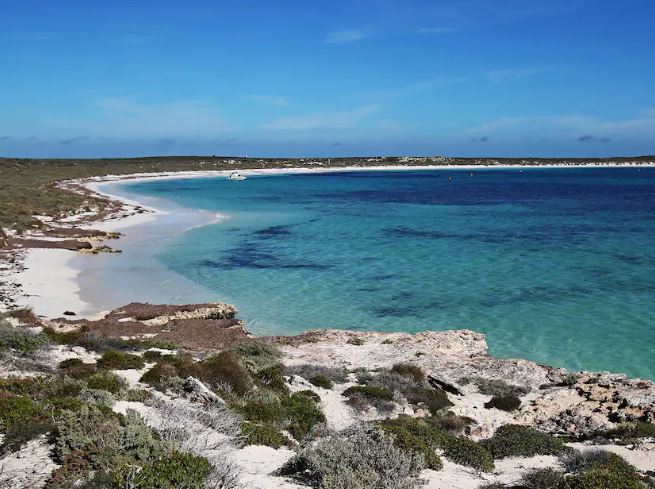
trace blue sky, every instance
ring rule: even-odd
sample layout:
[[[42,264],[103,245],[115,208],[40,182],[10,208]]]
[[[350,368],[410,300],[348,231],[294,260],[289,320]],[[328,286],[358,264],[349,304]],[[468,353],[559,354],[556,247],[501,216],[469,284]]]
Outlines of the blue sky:
[[[41,157],[162,155],[167,154],[218,154],[279,156],[388,154],[487,156],[587,156],[655,154],[655,2],[648,0],[462,0],[458,1],[400,0],[150,1],[66,1],[0,0],[0,155]]]

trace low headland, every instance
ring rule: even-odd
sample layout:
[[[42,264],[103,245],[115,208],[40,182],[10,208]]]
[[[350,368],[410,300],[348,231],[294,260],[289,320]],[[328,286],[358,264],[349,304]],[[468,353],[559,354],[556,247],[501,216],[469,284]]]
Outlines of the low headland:
[[[0,487],[97,488],[123,487],[298,488],[537,488],[655,488],[655,383],[617,374],[568,371],[519,359],[490,357],[484,335],[467,329],[413,334],[315,330],[295,336],[253,337],[232,305],[216,302],[197,304],[147,304],[135,299],[110,311],[86,313],[74,270],[67,265],[70,255],[119,252],[121,232],[129,235],[131,226],[157,217],[157,209],[103,193],[103,185],[124,178],[177,178],[222,175],[237,168],[242,173],[445,167],[579,165],[654,165],[655,157],[585,160],[413,158],[367,158],[290,160],[192,157],[119,160],[0,160],[0,226]]]

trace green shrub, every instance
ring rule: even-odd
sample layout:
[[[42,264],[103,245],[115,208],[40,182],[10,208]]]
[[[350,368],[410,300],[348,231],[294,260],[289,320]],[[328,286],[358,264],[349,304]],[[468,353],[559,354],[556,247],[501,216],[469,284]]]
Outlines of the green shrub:
[[[481,443],[483,447],[490,451],[495,459],[499,459],[512,456],[517,456],[530,457],[536,455],[557,455],[563,453],[566,448],[562,440],[532,428],[526,426],[516,425],[504,425],[499,428],[492,438],[485,440]]]
[[[450,435],[440,430],[432,419],[416,418],[402,415],[395,419],[389,419],[379,423],[383,430],[388,430],[398,428],[402,428],[420,439],[429,447],[442,449],[445,457],[456,463],[484,471],[491,471],[494,467],[492,454],[483,447],[469,439]]]
[[[152,395],[151,391],[144,389],[131,389],[127,391],[126,400],[132,402],[139,402],[144,403],[151,399]]]
[[[453,403],[448,399],[447,395],[443,390],[430,388],[417,387],[405,391],[404,393],[409,403],[419,406],[424,405],[432,414],[436,414],[442,410],[453,405]]]
[[[288,389],[286,381],[284,377],[284,367],[279,364],[260,370],[254,374],[258,386],[270,389],[283,393],[288,393]]]
[[[171,386],[171,379],[178,377],[178,371],[173,364],[166,362],[159,362],[140,377],[140,382],[147,384],[159,391],[164,392]]]
[[[86,388],[81,391],[79,395],[79,399],[84,402],[91,404],[102,405],[102,406],[111,407],[113,406],[116,400],[113,394],[105,390],[94,389]]]
[[[229,385],[233,391],[239,395],[243,395],[253,387],[253,381],[248,372],[241,363],[238,356],[234,352],[226,351],[203,360],[199,365],[201,379],[209,385],[214,387],[224,383]]]
[[[30,398],[19,396],[14,397],[0,398],[0,422],[6,429],[11,427],[15,423],[21,421],[39,419],[44,416],[44,409]]]
[[[48,411],[54,415],[58,415],[61,411],[65,410],[72,411],[76,411],[80,410],[85,403],[79,399],[75,397],[67,396],[62,397],[50,397],[45,400],[47,407]]]
[[[603,436],[607,438],[617,440],[622,444],[633,444],[644,438],[655,437],[655,424],[641,421],[620,424],[616,427],[603,433]]]
[[[455,435],[463,435],[471,425],[476,423],[474,419],[464,416],[459,416],[450,411],[440,413],[429,418],[430,423],[432,424],[440,430],[448,434]]]
[[[357,489],[390,488],[415,489],[420,485],[419,477],[421,470],[425,468],[423,457],[412,452],[406,452],[395,446],[390,436],[379,430],[356,427],[344,432],[324,437],[304,449],[283,465],[279,471],[279,475],[290,476],[305,484],[324,489]]]
[[[302,364],[293,366],[287,367],[287,371],[289,375],[297,375],[305,379],[309,379],[314,376],[319,375],[326,377],[335,383],[345,383],[348,379],[348,372],[345,368],[333,367],[328,367],[320,365],[310,364]]]
[[[413,379],[415,382],[420,383],[424,382],[426,378],[426,375],[422,368],[416,365],[409,363],[397,363],[392,366],[391,371],[400,375]]]
[[[15,328],[3,322],[0,325],[0,351],[11,350],[20,355],[28,355],[33,354],[42,349],[49,344],[48,336],[40,333],[34,333],[27,329],[19,328]]]
[[[644,489],[639,477],[635,475],[628,477],[620,473],[615,473],[610,470],[604,469],[596,469],[566,478],[566,483],[563,489]]]
[[[505,395],[494,395],[491,400],[484,404],[485,408],[489,409],[493,408],[509,412],[517,410],[521,405],[521,401],[516,395],[512,394],[507,394]]]
[[[81,359],[77,358],[71,358],[62,361],[59,365],[59,369],[63,371],[67,375],[77,379],[81,379],[87,377],[96,370],[94,364],[84,363]]]
[[[320,395],[311,390],[302,390],[304,391],[299,391],[295,393],[295,395],[300,396],[306,397],[310,399],[314,402],[316,403],[320,403],[321,399]]]
[[[106,372],[98,372],[89,376],[86,380],[87,386],[91,389],[103,390],[114,394],[118,394],[122,391],[127,389],[127,384],[125,380],[112,373]]]
[[[145,363],[142,357],[121,351],[115,350],[108,350],[103,353],[101,358],[97,362],[99,368],[110,370],[140,369],[144,367]]]
[[[211,466],[206,458],[193,455],[188,453],[172,452],[144,466],[137,472],[126,472],[118,470],[114,473],[115,483],[120,487],[131,487],[149,489],[173,489],[177,488],[192,489],[201,489],[205,487],[205,481],[211,470]]]
[[[313,400],[304,395],[294,394],[290,396],[281,396],[278,402],[249,401],[239,405],[237,409],[247,421],[264,424],[273,425],[286,429],[298,440],[303,439],[315,425],[325,422],[325,417]]]
[[[343,396],[348,397],[352,396],[354,394],[361,394],[367,398],[371,400],[392,401],[394,397],[393,392],[387,389],[379,387],[373,386],[353,386],[346,389],[342,394]]]
[[[294,394],[281,399],[281,405],[284,418],[289,420],[288,431],[298,440],[302,440],[316,424],[324,423],[326,419],[324,415],[316,405],[313,400],[303,395]]]
[[[277,449],[283,446],[294,446],[291,440],[274,427],[267,425],[261,425],[245,422],[241,425],[241,432],[244,438],[243,443],[245,445],[264,445]]]
[[[53,426],[51,421],[38,418],[21,419],[13,421],[5,433],[0,446],[0,455],[18,450],[26,443],[52,430]]]
[[[382,425],[384,432],[391,434],[394,445],[406,452],[412,452],[423,457],[427,468],[434,470],[440,470],[444,467],[440,457],[434,451],[421,437],[417,436],[401,426],[392,424]]]
[[[160,352],[156,350],[149,350],[144,352],[142,356],[145,361],[150,362],[155,362],[159,360],[162,356],[161,352]]]
[[[598,470],[596,469],[608,470],[616,474],[622,474],[627,477],[637,474],[637,469],[620,456],[611,452],[602,450],[591,450],[583,452],[577,451],[563,455],[561,458],[562,463],[568,472],[575,473],[581,473],[590,470]]]
[[[446,436],[440,445],[444,452],[444,456],[452,462],[474,468],[481,471],[489,472],[494,469],[494,462],[492,454],[484,447],[465,437]]]
[[[538,469],[525,474],[522,478],[521,483],[526,487],[530,489],[567,489],[566,480],[564,474],[551,468],[547,468],[545,469]]]
[[[477,388],[479,393],[492,396],[501,396],[512,395],[519,396],[526,394],[529,390],[523,387],[507,384],[504,380],[491,379],[487,379],[480,377],[464,377],[459,381],[461,385],[474,384]]]
[[[332,389],[334,385],[330,378],[322,374],[318,374],[309,378],[309,382],[314,385],[326,389]]]
[[[250,341],[252,342],[242,343],[231,350],[241,359],[243,364],[250,372],[255,373],[277,365],[282,355],[280,351],[272,345],[259,341]]]

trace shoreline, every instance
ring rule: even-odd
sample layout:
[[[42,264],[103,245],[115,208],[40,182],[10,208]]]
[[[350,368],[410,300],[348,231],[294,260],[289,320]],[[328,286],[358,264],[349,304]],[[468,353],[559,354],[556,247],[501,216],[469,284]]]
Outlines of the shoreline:
[[[129,302],[140,301],[143,297],[128,297],[123,301],[117,298],[107,299],[102,286],[96,287],[104,277],[92,273],[101,260],[115,263],[121,259],[118,255],[86,255],[50,249],[26,249],[21,251],[24,270],[13,275],[13,282],[22,285],[20,305],[32,305],[37,314],[50,318],[61,317],[64,311],[76,312],[75,318],[93,318],[114,308]],[[143,199],[138,200],[111,190],[114,185],[143,181],[225,177],[234,170],[211,170],[210,171],[164,172],[147,174],[111,175],[57,182],[60,187],[76,187],[111,200],[121,206],[119,212],[83,223],[81,227],[113,232],[128,232],[117,242],[120,249],[131,244],[135,235],[139,234],[145,227],[158,227],[166,218],[175,218],[175,212],[168,209],[158,201]],[[537,167],[527,165],[479,166],[402,166],[323,168],[288,168],[239,170],[243,175],[252,176],[373,171],[464,170],[476,169],[481,170],[539,168],[589,168],[651,167],[655,165],[590,164],[586,165],[545,165]],[[212,300],[212,293],[195,284],[188,283],[178,288],[183,289],[184,295],[149,298],[152,303],[183,303],[196,302],[200,299]],[[177,230],[177,234],[199,227],[213,224],[229,217],[221,214],[206,213],[191,225]],[[149,282],[150,289],[156,290],[160,287],[175,291],[174,281],[189,280],[169,270],[165,278]],[[197,211],[179,207],[177,211],[187,212],[180,218],[191,217],[198,218]],[[147,272],[133,271],[132,276],[151,272],[151,268]],[[68,218],[66,224],[75,224],[75,218]],[[135,289],[131,284],[129,288],[133,291],[142,289]],[[171,237],[165,230],[164,235]]]

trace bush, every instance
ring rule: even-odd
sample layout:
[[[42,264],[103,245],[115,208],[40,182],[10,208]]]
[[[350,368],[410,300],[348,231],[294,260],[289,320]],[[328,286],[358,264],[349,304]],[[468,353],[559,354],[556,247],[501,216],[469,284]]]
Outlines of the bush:
[[[529,392],[529,389],[523,387],[507,384],[504,380],[491,379],[487,379],[480,377],[464,377],[459,381],[461,385],[474,384],[477,388],[479,393],[481,394],[493,396],[499,396],[514,395],[519,397]]]
[[[116,370],[139,369],[144,367],[145,363],[142,357],[121,351],[115,350],[108,350],[103,353],[101,358],[97,361],[98,367],[109,370]]]
[[[481,443],[483,447],[490,451],[495,459],[499,459],[514,456],[518,456],[529,457],[537,455],[557,455],[563,453],[566,448],[562,440],[529,427],[518,425],[504,425],[499,428],[492,438],[485,440]]]
[[[245,368],[241,363],[238,356],[234,352],[226,351],[208,358],[200,362],[199,366],[201,380],[214,387],[224,383],[229,385],[233,391],[239,395],[243,395],[253,387],[253,383],[252,379]]]
[[[561,457],[561,461],[567,472],[576,473],[581,473],[586,471],[599,469],[608,470],[617,474],[622,474],[627,477],[631,476],[637,473],[637,469],[618,455],[608,451],[600,450],[591,450],[583,452],[577,451],[566,454]]]
[[[157,361],[163,356],[160,351],[154,350],[149,350],[144,352],[142,356],[145,361],[150,362],[155,362]]]
[[[0,446],[0,455],[18,450],[27,442],[36,438],[41,435],[51,431],[53,427],[50,421],[38,418],[21,419],[13,421],[5,433]]]
[[[332,389],[334,385],[330,378],[322,374],[318,374],[309,378],[309,382],[314,385],[326,389]]]
[[[562,473],[547,467],[546,469],[538,469],[525,474],[522,478],[521,483],[526,487],[532,489],[566,489],[566,478]]]
[[[211,472],[211,466],[206,458],[186,453],[172,452],[144,466],[139,471],[131,470],[127,467],[114,471],[114,479],[118,487],[153,488],[170,488],[201,489],[205,487],[205,480]]]
[[[494,462],[492,454],[484,447],[465,437],[446,436],[440,445],[444,452],[444,456],[453,462],[474,468],[477,470],[488,472],[493,470],[494,466]]]
[[[381,427],[385,430],[393,429],[399,427],[407,431],[420,439],[429,447],[442,449],[446,458],[456,463],[484,471],[490,471],[494,467],[492,454],[478,444],[464,437],[456,437],[440,431],[432,419],[415,418],[407,416],[401,416],[392,420],[386,420],[380,423]]]
[[[79,399],[84,402],[91,404],[94,404],[104,406],[111,408],[114,404],[116,400],[113,394],[105,390],[94,389],[86,388],[81,391],[79,395]]]
[[[420,383],[424,382],[426,378],[426,375],[422,368],[416,365],[409,363],[397,363],[392,366],[391,371],[397,374],[413,379],[415,382]]]
[[[382,425],[384,432],[391,434],[394,445],[406,452],[414,453],[423,457],[427,468],[434,470],[441,470],[443,466],[441,459],[434,451],[421,437],[417,436],[401,426],[393,424]]]
[[[382,488],[413,489],[418,487],[420,483],[418,479],[421,470],[426,467],[422,456],[406,452],[395,446],[389,436],[376,429],[356,427],[342,433],[327,436],[304,449],[286,463],[279,471],[280,475],[290,476],[306,484],[323,489],[359,489]]]
[[[436,427],[447,434],[454,435],[460,435],[465,434],[470,425],[475,424],[475,420],[471,418],[463,416],[459,416],[448,410],[447,412],[436,415],[430,418],[430,422]]]
[[[44,409],[30,398],[19,396],[14,397],[0,398],[0,423],[7,429],[16,423],[22,421],[39,419],[44,416]]]
[[[260,425],[246,422],[241,425],[241,432],[244,438],[243,441],[243,445],[265,445],[277,449],[283,446],[293,446],[293,442],[277,429],[271,426],[265,425]]]
[[[282,356],[281,352],[273,346],[260,341],[251,341],[251,342],[240,344],[231,350],[241,359],[244,366],[252,373],[256,373],[274,366],[278,364],[279,360]]]
[[[264,387],[286,394],[288,393],[288,389],[286,381],[284,377],[284,367],[280,363],[259,371],[255,374],[257,383],[260,387]]]
[[[364,340],[358,337],[352,337],[347,340],[347,343],[353,345],[357,346],[361,346],[364,344]]]
[[[610,470],[602,469],[594,469],[581,474],[566,478],[566,484],[563,489],[642,489],[644,488],[638,476],[627,477],[623,474],[615,473]]]
[[[153,397],[151,391],[144,389],[129,389],[126,395],[126,400],[132,402],[139,402],[144,403],[148,401]]]
[[[633,444],[644,438],[655,437],[655,424],[638,421],[637,422],[623,423],[614,428],[603,433],[603,436],[610,439],[617,440],[622,444]]]
[[[64,374],[71,377],[75,379],[82,379],[86,378],[95,372],[96,370],[95,364],[91,364],[85,363],[80,360],[76,358],[65,360],[59,364],[60,371],[61,369]]]
[[[334,383],[345,383],[348,379],[348,371],[344,368],[325,367],[325,366],[310,364],[302,364],[294,366],[287,367],[287,373],[290,375],[297,375],[305,379],[309,379],[318,375],[326,377]]]
[[[297,396],[301,396],[306,397],[310,399],[317,404],[321,402],[321,398],[320,395],[311,390],[302,390],[304,391],[299,391],[294,394]]]
[[[116,395],[122,391],[127,389],[127,384],[125,380],[112,373],[104,372],[98,372],[89,376],[86,380],[87,386],[91,389],[103,390]]]
[[[505,395],[494,395],[491,400],[484,404],[485,408],[489,409],[493,408],[509,412],[517,410],[521,405],[521,401],[516,395],[512,394],[507,394]]]
[[[30,355],[42,349],[49,344],[48,337],[40,333],[34,333],[26,329],[16,328],[2,322],[0,325],[0,351],[12,350],[21,355]]]
[[[387,389],[379,387],[373,386],[353,386],[346,389],[342,394],[344,397],[349,397],[356,393],[361,394],[370,400],[392,401],[394,397],[393,392]]]
[[[314,400],[301,394],[294,394],[290,396],[281,396],[278,402],[248,401],[237,408],[247,421],[277,426],[286,429],[298,440],[303,439],[315,425],[325,422],[325,417],[316,405]]]
[[[419,406],[424,405],[433,415],[444,409],[453,405],[453,403],[448,399],[447,395],[443,390],[430,388],[417,387],[408,390],[404,393],[409,403]]]
[[[298,440],[302,440],[310,431],[315,425],[326,422],[326,418],[312,399],[302,395],[293,394],[293,395],[281,398],[281,405],[284,418],[289,420],[288,431]]]
[[[17,319],[21,324],[28,324],[32,325],[38,323],[39,320],[31,308],[27,307],[28,308],[23,308],[15,309],[8,311],[4,315],[5,317],[9,317]]]

